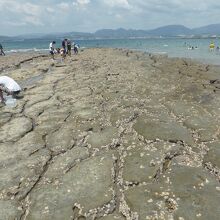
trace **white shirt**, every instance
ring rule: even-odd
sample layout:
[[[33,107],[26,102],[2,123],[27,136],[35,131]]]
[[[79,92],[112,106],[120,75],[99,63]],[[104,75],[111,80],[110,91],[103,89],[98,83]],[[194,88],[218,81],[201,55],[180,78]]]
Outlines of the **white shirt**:
[[[21,88],[12,78],[5,76],[0,76],[0,84],[4,85],[9,91],[14,91],[12,92],[20,91],[21,89]]]
[[[53,51],[54,49],[54,44],[51,42],[49,46],[50,51]]]

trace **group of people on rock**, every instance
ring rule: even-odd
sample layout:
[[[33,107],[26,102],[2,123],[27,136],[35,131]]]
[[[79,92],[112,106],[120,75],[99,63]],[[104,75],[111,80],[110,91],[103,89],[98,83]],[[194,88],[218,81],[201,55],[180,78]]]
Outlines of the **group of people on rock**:
[[[5,104],[5,100],[3,96],[3,93],[6,93],[8,95],[12,95],[13,98],[17,98],[21,90],[21,87],[11,78],[7,76],[0,76],[0,103],[1,103]],[[0,44],[0,55],[5,55],[2,44]]]
[[[11,78],[7,76],[0,76],[0,103],[5,104],[5,100],[3,94],[4,92],[6,95],[10,95],[14,98],[18,98],[20,93],[22,89],[21,88],[16,81]],[[73,47],[74,53],[77,54],[78,54],[78,50],[79,46],[77,44],[73,43],[69,40],[68,39],[64,39],[62,42],[62,47],[60,48],[55,48],[55,46],[56,42],[54,41],[50,43],[49,47],[50,53],[54,60],[54,54],[58,53],[59,54],[64,58],[68,55],[71,56],[72,47]],[[0,55],[5,55],[2,45],[0,43]]]
[[[78,54],[78,51],[79,45],[71,42],[72,41],[68,39],[64,39],[62,42],[62,47],[60,48],[55,48],[56,43],[57,42],[53,41],[49,44],[49,50],[52,57],[54,60],[54,55],[57,54],[61,54],[62,58],[65,58],[67,54],[68,55],[71,56],[72,47],[73,49],[75,54]]]

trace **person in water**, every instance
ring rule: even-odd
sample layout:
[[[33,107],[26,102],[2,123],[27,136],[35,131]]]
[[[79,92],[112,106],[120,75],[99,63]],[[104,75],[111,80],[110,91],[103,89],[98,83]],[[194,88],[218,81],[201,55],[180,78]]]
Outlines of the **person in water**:
[[[21,88],[18,84],[17,82],[16,82],[11,78],[7,76],[0,76],[0,102],[4,104],[5,104],[5,101],[3,96],[3,92],[7,94],[8,95],[12,95],[13,98],[17,98],[17,97],[21,90]]]
[[[209,46],[210,51],[213,51],[215,47],[215,46],[214,42],[211,42]]]
[[[4,53],[2,44],[0,42],[0,55],[4,55],[5,57],[5,53]]]

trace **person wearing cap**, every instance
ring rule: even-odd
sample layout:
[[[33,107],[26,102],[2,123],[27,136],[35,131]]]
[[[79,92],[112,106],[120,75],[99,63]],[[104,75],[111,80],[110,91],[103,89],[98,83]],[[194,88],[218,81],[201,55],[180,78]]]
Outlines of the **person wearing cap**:
[[[3,95],[3,92],[7,94],[7,95],[11,95],[14,97],[12,98],[17,98],[17,96],[20,92],[21,91],[21,87],[19,86],[17,82],[16,82],[11,78],[7,76],[0,76],[0,102],[4,104],[5,102]]]

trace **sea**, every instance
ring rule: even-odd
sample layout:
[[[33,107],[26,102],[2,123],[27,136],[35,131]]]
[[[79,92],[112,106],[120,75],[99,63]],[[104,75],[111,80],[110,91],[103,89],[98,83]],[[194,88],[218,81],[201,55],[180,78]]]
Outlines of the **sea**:
[[[214,42],[216,47],[219,46],[220,48],[220,39],[206,38],[192,38],[153,38],[141,39],[100,39],[82,40],[78,40],[70,39],[79,45],[81,49],[90,48],[124,48],[141,51],[154,54],[164,54],[169,57],[173,57],[190,58],[196,60],[200,62],[209,64],[220,65],[220,50],[215,49],[212,51],[209,50],[209,46],[211,42]],[[11,40],[2,42],[4,49],[6,53],[12,53],[34,51],[39,51],[43,52],[48,53],[48,50],[50,41],[55,40],[56,42],[56,47],[61,47],[61,43],[62,39],[25,39],[21,40]]]

